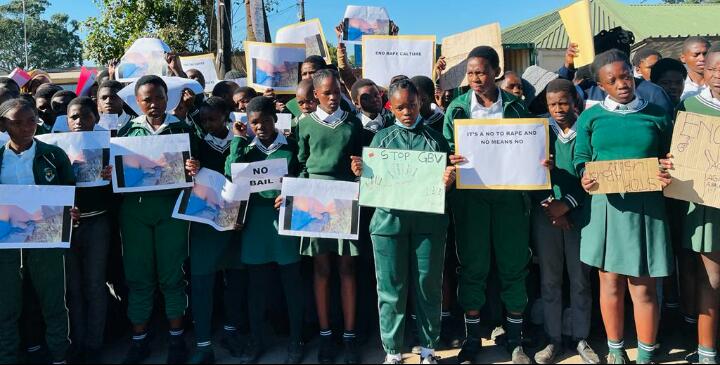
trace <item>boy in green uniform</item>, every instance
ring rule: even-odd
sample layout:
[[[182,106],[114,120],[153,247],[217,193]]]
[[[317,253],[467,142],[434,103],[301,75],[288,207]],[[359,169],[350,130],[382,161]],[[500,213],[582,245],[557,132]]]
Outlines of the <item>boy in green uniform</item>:
[[[384,349],[387,355],[384,363],[397,364],[402,363],[403,340],[409,287],[413,287],[418,330],[421,335],[421,364],[436,364],[437,358],[434,351],[438,344],[440,337],[442,302],[442,282],[446,232],[448,223],[447,215],[393,210],[377,208],[374,213],[370,226],[375,258],[381,335]],[[442,152],[449,153],[449,147],[441,134],[426,126],[419,114],[420,106],[417,89],[410,81],[404,80],[392,84],[389,89],[389,95],[396,122],[376,135],[370,147],[406,150]],[[446,170],[443,178],[446,188],[450,188],[455,176],[455,167],[449,166]],[[353,156],[352,169],[356,176],[362,176],[362,157]]]
[[[435,99],[435,85],[431,79],[425,76],[415,76],[409,80],[414,84],[418,91],[418,96],[421,104],[420,109],[420,115],[423,119],[426,125],[439,133],[443,133],[444,115],[442,110],[434,103]]]
[[[720,209],[710,207],[699,204],[689,203],[689,207],[683,221],[682,239],[684,248],[693,256],[692,262],[697,269],[698,291],[696,295],[697,305],[699,312],[697,328],[698,340],[698,364],[714,364],[717,360],[717,341],[718,311],[720,307]],[[720,45],[715,45],[707,52],[704,73],[704,82],[707,86],[696,96],[687,99],[680,105],[679,110],[717,117],[720,117]],[[693,265],[688,265],[688,269],[692,269]]]
[[[449,201],[454,219],[459,267],[458,301],[465,311],[466,339],[458,356],[459,362],[474,361],[481,347],[480,311],[485,303],[486,283],[491,261],[490,254],[494,252],[502,288],[501,298],[508,313],[505,326],[508,337],[507,349],[511,352],[514,363],[530,363],[522,347],[523,313],[528,302],[525,284],[530,257],[529,240],[529,219],[525,193],[520,191],[458,190]],[[480,46],[470,52],[467,59],[467,73],[470,89],[467,93],[456,98],[445,111],[444,135],[452,150],[454,149],[454,120],[459,119],[486,119],[523,118],[531,116],[520,99],[498,88],[495,84],[495,78],[500,73],[498,53],[490,47]],[[453,164],[464,163],[463,156],[449,156]]]
[[[331,70],[320,70],[313,75],[314,94],[319,103],[317,110],[299,121],[298,130],[298,138],[299,148],[298,159],[302,168],[301,176],[306,178],[331,180],[354,181],[355,177],[350,168],[350,156],[361,154],[363,128],[361,122],[354,116],[340,108],[342,97],[337,73]],[[321,363],[332,363],[334,359],[333,343],[329,317],[329,279],[331,271],[331,259],[337,256],[341,285],[341,291],[344,325],[345,362],[350,363],[358,363],[359,357],[355,332],[356,298],[355,257],[359,254],[357,241],[328,239],[302,238],[301,243],[301,254],[314,257],[314,281],[317,311],[320,327],[321,345],[317,360]]]
[[[381,92],[377,86],[372,80],[366,79],[359,79],[351,86],[351,97],[358,111],[356,115],[363,125],[364,130],[363,145],[366,146],[370,144],[373,138],[378,131],[390,125],[394,122],[394,117],[391,112],[383,107]]]
[[[108,80],[101,83],[97,91],[97,107],[100,114],[114,114],[118,116],[118,128],[120,129],[126,125],[132,118],[129,114],[125,113],[123,109],[123,100],[119,97],[118,92],[123,89],[123,85],[117,81],[112,80]]]
[[[658,278],[669,276],[674,267],[666,214],[665,199],[662,192],[643,192],[637,193],[592,195],[585,205],[581,222],[581,248],[580,255],[582,262],[599,269],[600,287],[600,305],[609,348],[608,364],[628,362],[624,347],[625,292],[629,289],[633,302],[638,343],[638,364],[653,363],[659,314],[656,286]],[[592,65],[592,72],[600,88],[608,95],[605,100],[585,111],[579,118],[573,164],[584,189],[589,192],[598,183],[584,174],[586,162],[660,157],[663,170],[658,169],[658,180],[663,187],[671,182],[670,174],[665,171],[673,166],[664,158],[669,151],[672,134],[672,122],[663,109],[636,96],[632,67],[624,53],[615,49],[597,55]]]
[[[190,222],[191,301],[192,313],[195,327],[196,351],[189,363],[194,364],[215,362],[212,340],[212,321],[215,281],[217,272],[222,270],[225,278],[224,289],[226,322],[224,328],[223,345],[228,348],[232,356],[239,357],[243,348],[243,342],[237,332],[237,325],[242,322],[244,299],[245,274],[240,268],[240,246],[235,231],[218,231],[206,224]],[[225,160],[229,155],[233,134],[228,130],[227,125],[231,108],[223,98],[212,96],[200,105],[195,119],[203,132],[198,136],[200,140],[197,151],[197,158],[203,167],[224,174]]]
[[[575,224],[579,210],[585,199],[586,194],[581,187],[572,162],[576,132],[576,122],[580,109],[580,100],[574,84],[570,80],[556,79],[549,83],[545,91],[545,100],[550,116],[550,150],[555,159],[555,167],[551,172],[552,190],[533,193],[532,220],[533,240],[540,267],[541,283],[541,296],[545,331],[549,341],[546,347],[535,355],[535,362],[539,364],[548,364],[555,363],[557,358],[563,351],[562,333],[563,323],[563,278],[566,267],[570,283],[570,325],[573,344],[577,346],[577,351],[585,364],[597,364],[601,361],[586,341],[589,335],[592,303],[589,275],[590,269],[580,261],[580,233]]]
[[[299,82],[296,92],[296,101],[300,111],[300,116],[293,116],[291,123],[291,135],[293,138],[297,138],[298,132],[297,128],[298,126],[299,120],[309,115],[317,110],[317,100],[314,95],[313,79],[306,79]]]
[[[120,210],[120,220],[122,237],[124,266],[129,292],[128,316],[133,326],[132,344],[123,363],[140,363],[151,354],[147,328],[152,311],[156,288],[160,287],[165,304],[165,309],[170,329],[168,356],[168,363],[181,363],[185,361],[186,349],[183,337],[183,318],[187,304],[183,266],[188,254],[188,222],[171,218],[172,212],[179,192],[175,190],[125,194]],[[173,116],[166,113],[167,103],[167,84],[158,76],[143,76],[136,82],[135,91],[136,100],[144,115],[136,118],[119,131],[118,136],[127,137],[173,134],[190,134],[191,148],[196,145],[193,129]],[[191,158],[186,161],[186,169],[193,177],[201,167],[197,161]]]
[[[68,323],[69,321],[65,298],[65,266],[64,249],[9,249],[0,251],[0,276],[2,283],[0,290],[0,364],[15,364],[20,362],[19,356],[20,344],[19,321],[23,306],[27,299],[23,297],[24,280],[31,280],[33,290],[39,301],[46,327],[45,340],[49,348],[52,363],[65,363],[66,354],[70,344]],[[24,99],[19,98],[7,101],[0,106],[0,126],[9,133],[10,140],[0,148],[0,184],[29,185],[75,185],[75,179],[69,159],[62,149],[33,139],[38,121],[37,109],[32,103]],[[74,208],[71,213],[75,222],[79,217],[78,211]]]
[[[303,289],[300,265],[299,241],[296,237],[280,236],[277,230],[278,215],[274,205],[279,195],[279,190],[270,190],[251,194],[246,222],[242,231],[242,261],[248,268],[250,285],[248,290],[250,314],[251,337],[240,360],[243,363],[256,363],[265,351],[266,345],[262,338],[268,293],[270,289],[273,270],[279,270],[283,291],[287,302],[290,333],[290,341],[285,364],[301,363],[304,353],[304,345],[302,339],[303,310]],[[283,159],[287,161],[288,175],[294,177],[298,175],[300,168],[297,158],[298,146],[294,140],[287,138],[274,127],[277,119],[274,103],[270,98],[259,96],[251,100],[247,105],[248,123],[256,137],[252,141],[238,135],[233,139],[230,155],[225,166],[225,174],[231,177],[232,163],[249,163],[274,159]]]

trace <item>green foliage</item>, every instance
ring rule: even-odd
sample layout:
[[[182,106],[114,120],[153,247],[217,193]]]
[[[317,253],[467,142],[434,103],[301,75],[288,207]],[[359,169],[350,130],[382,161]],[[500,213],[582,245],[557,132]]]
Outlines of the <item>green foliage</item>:
[[[82,24],[87,28],[88,36],[84,43],[85,56],[99,64],[104,64],[111,59],[121,57],[126,49],[138,38],[147,37],[156,37],[161,39],[170,46],[172,50],[179,53],[207,51],[208,47],[207,41],[208,31],[205,22],[207,9],[212,3],[199,0],[94,0],[100,11],[101,17],[91,17]]]
[[[25,59],[22,0],[13,0],[0,6],[0,60],[0,70],[9,71],[18,66],[28,70],[38,68],[50,69],[55,68],[73,67],[82,64],[82,47],[80,39],[77,34],[79,23],[69,19],[68,15],[59,13],[51,16],[49,20],[41,19],[49,4],[49,0],[26,0],[26,17],[28,48],[28,65],[25,64]]]

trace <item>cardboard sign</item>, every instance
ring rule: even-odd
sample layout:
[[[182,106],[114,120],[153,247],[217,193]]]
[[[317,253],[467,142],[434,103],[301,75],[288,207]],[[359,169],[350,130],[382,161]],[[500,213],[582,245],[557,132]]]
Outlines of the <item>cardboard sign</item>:
[[[443,177],[447,162],[447,154],[436,152],[363,148],[363,171],[360,182],[360,202],[362,206],[441,214],[445,213],[445,188]]]
[[[686,112],[680,112],[676,119],[672,141],[671,152],[673,159],[674,169],[670,172],[674,181],[663,191],[666,197],[692,202],[720,209],[720,117],[716,117]]]
[[[231,164],[231,174],[233,181],[244,180],[249,180],[250,192],[255,193],[270,190],[280,190],[282,186],[281,183],[282,178],[288,174],[287,159],[271,159],[250,163],[235,163]]]
[[[301,44],[305,46],[309,51],[306,56],[314,55],[318,55],[324,58],[328,64],[331,63],[331,60],[326,40],[320,20],[316,18],[310,20],[285,26],[279,29],[276,33],[275,43]]]
[[[411,78],[417,76],[426,76],[431,78],[435,60],[435,36],[362,36],[363,78],[367,78],[384,87],[388,87],[392,77],[401,74]]]
[[[450,90],[468,85],[467,76],[467,64],[466,60],[469,53],[473,48],[483,45],[489,46],[495,49],[499,55],[501,71],[498,77],[503,74],[502,70],[504,63],[504,52],[501,39],[501,31],[499,23],[493,23],[460,33],[443,38],[441,47],[442,53],[446,60],[446,69],[439,77],[440,87],[444,90]]]
[[[456,153],[464,157],[468,162],[457,166],[457,177],[456,184],[458,189],[515,190],[545,190],[551,188],[550,171],[540,163],[549,157],[549,129],[548,120],[544,118],[535,119],[525,119],[455,120],[455,143]]]
[[[578,46],[578,55],[575,59],[573,67],[578,68],[592,63],[595,56],[592,27],[590,16],[590,4],[589,0],[581,0],[563,9],[558,12],[561,18],[571,43],[576,43]]]
[[[632,193],[643,192],[662,191],[662,186],[657,177],[659,169],[659,163],[657,158],[648,158],[644,159],[638,159],[620,160],[587,162],[585,168],[585,174],[589,177],[598,181],[590,194]]]
[[[273,88],[276,94],[295,94],[297,85],[301,79],[300,70],[301,66],[304,61],[306,56],[304,40],[301,44],[293,44],[285,43],[281,44],[256,42],[245,42],[246,57],[247,85],[261,92],[269,88]]]
[[[210,93],[219,80],[218,79],[217,71],[215,67],[215,60],[213,54],[203,54],[203,55],[180,57],[180,61],[183,69],[186,72],[191,69],[197,69],[203,76],[205,80],[205,86],[204,91]]]

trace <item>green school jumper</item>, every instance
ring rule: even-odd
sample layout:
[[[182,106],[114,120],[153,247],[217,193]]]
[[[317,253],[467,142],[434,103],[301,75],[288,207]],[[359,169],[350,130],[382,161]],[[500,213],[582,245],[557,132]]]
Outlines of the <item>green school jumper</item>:
[[[303,114],[301,111],[296,97],[286,103],[286,109],[292,114],[294,118],[300,118]],[[353,112],[353,106],[343,97],[341,97],[340,105],[340,109],[347,112]]]
[[[252,265],[260,265],[270,263],[285,265],[296,263],[300,260],[299,238],[290,236],[282,236],[278,234],[278,213],[274,206],[275,200],[280,193],[277,189],[256,193],[252,193],[249,200],[246,222],[241,233],[242,237],[242,263]],[[267,148],[257,139],[250,141],[245,138],[237,137],[232,140],[231,153],[227,160],[225,167],[225,175],[231,177],[231,164],[236,163],[248,163],[276,159],[286,159],[288,167],[288,175],[294,177],[298,176],[300,169],[297,159],[298,145],[293,139],[286,139],[280,130],[277,139]]]
[[[19,320],[24,307],[23,298],[23,278],[29,278],[40,304],[46,328],[45,339],[53,361],[66,361],[66,353],[70,345],[69,334],[69,320],[65,294],[65,249],[8,249],[0,251],[0,322],[0,364],[8,364],[19,363],[19,359],[21,339],[19,329]],[[75,185],[75,177],[68,157],[60,148],[35,140],[36,150],[33,165],[34,180],[36,185]],[[2,168],[2,161],[6,146],[1,146],[0,151],[0,172]]]
[[[684,248],[700,253],[707,253],[720,251],[720,209],[706,206],[690,202],[688,210],[683,218],[682,240]],[[711,116],[720,117],[720,101],[712,97],[709,89],[707,89],[700,94],[691,98],[687,99],[680,104],[679,110],[691,112]]]
[[[430,349],[435,349],[439,341],[441,323],[443,270],[445,257],[445,242],[449,217],[445,214],[424,213],[376,208],[370,224],[370,232],[373,244],[378,296],[381,337],[384,349],[389,354],[400,354],[404,349],[403,344],[408,292],[412,288],[420,342],[421,346]],[[426,126],[422,119],[412,129],[395,124],[378,132],[369,147],[420,151],[449,152],[449,146],[441,134]]]
[[[673,269],[672,250],[666,216],[665,199],[662,192],[591,195],[589,201],[583,208],[583,216],[578,223],[581,228],[581,260],[587,264],[605,271],[633,277],[662,277],[670,275]],[[574,165],[579,176],[583,175],[585,162],[657,157],[664,158],[669,151],[672,134],[672,122],[660,107],[641,100],[638,106],[627,110],[610,110],[606,100],[582,113],[578,121]]]
[[[179,190],[160,191],[125,194],[120,210],[120,221],[123,249],[124,268],[129,290],[128,317],[133,324],[140,325],[149,322],[152,311],[156,288],[159,286],[164,298],[166,315],[169,320],[183,317],[187,304],[183,266],[184,262],[188,255],[188,222],[172,218],[172,212],[179,195]],[[188,133],[190,136],[192,148],[196,145],[193,129],[173,116],[168,114],[162,127],[156,131],[152,130],[144,116],[137,117],[123,127],[117,134],[122,137],[129,137]]]
[[[339,120],[329,123],[322,120],[317,116],[317,112],[312,113],[299,121],[298,143],[299,145],[298,160],[301,167],[301,177],[315,179],[350,181],[356,181],[355,177],[351,170],[351,163],[350,156],[361,156],[362,150],[363,127],[360,121],[349,113],[342,110]],[[301,254],[309,256],[323,255],[334,252],[340,255],[358,256],[359,252],[356,241],[337,239],[326,239],[308,238],[302,237],[301,242]]]
[[[486,302],[487,279],[491,261],[490,255],[493,251],[502,288],[501,298],[507,310],[514,313],[522,313],[528,302],[525,283],[530,256],[529,241],[530,220],[526,193],[519,191],[477,190],[458,190],[450,196],[450,205],[454,219],[459,267],[458,300],[464,311],[479,311]],[[443,133],[451,149],[454,150],[454,119],[471,119],[471,99],[475,92],[471,90],[453,100],[446,110]],[[503,113],[504,118],[527,118],[531,116],[521,101],[514,96],[501,90]]]

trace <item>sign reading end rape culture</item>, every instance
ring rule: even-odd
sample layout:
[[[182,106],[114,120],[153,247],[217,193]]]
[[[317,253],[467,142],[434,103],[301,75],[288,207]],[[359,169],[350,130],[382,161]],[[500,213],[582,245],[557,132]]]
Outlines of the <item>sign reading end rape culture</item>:
[[[456,183],[458,189],[515,190],[545,190],[551,188],[549,168],[542,166],[542,161],[549,158],[549,147],[548,120],[543,118],[529,119],[455,120],[455,151],[468,161],[457,166],[457,178]]]
[[[416,36],[412,35],[400,36],[364,35],[362,38],[363,78],[371,79],[377,84],[384,87],[388,87],[392,77],[401,74],[411,78],[417,76],[426,76],[431,78],[435,60],[435,36]]]

